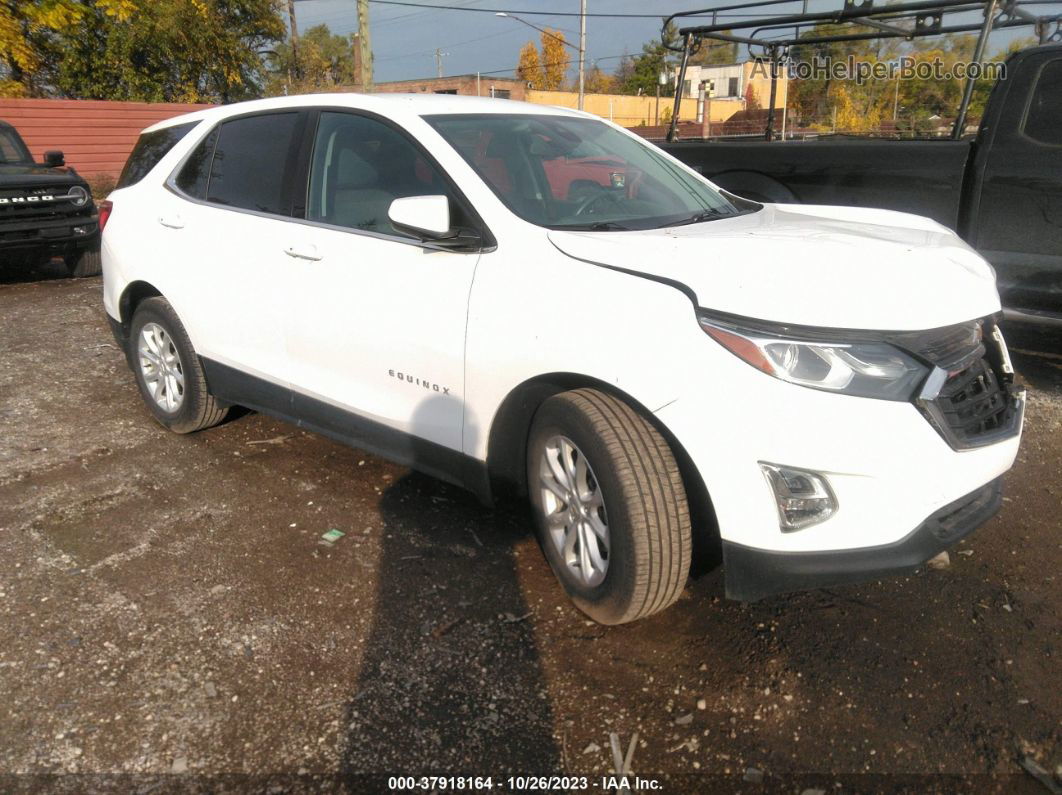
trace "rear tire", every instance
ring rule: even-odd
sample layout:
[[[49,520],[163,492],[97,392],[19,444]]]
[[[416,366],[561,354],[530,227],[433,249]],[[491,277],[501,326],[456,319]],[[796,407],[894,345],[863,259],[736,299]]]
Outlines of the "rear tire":
[[[228,407],[221,406],[208,389],[205,375],[186,331],[170,304],[162,297],[152,297],[141,302],[134,313],[128,340],[127,357],[132,366],[142,398],[158,422],[171,431],[183,434],[205,429],[221,422],[228,412]]]
[[[101,254],[99,250],[85,250],[73,255],[66,260],[67,267],[72,277],[77,278],[81,278],[99,275],[102,270]]]
[[[691,524],[685,490],[676,460],[666,441],[650,423],[627,404],[595,389],[579,389],[551,397],[537,410],[530,433],[527,464],[528,488],[540,543],[551,568],[577,607],[600,624],[623,624],[665,609],[679,597],[688,577],[691,557]]]

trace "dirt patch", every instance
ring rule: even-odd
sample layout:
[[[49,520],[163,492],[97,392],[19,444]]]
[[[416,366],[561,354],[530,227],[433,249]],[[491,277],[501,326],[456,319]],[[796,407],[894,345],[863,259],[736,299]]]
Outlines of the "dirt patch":
[[[355,791],[380,791],[388,774],[587,774],[592,792],[613,767],[608,734],[639,735],[631,769],[641,776],[661,776],[667,792],[755,789],[761,773],[768,788],[846,790],[1045,791],[1018,763],[1027,754],[1050,772],[1062,762],[1062,606],[1060,510],[1062,506],[1062,359],[1024,338],[1015,359],[1031,389],[1026,438],[1000,515],[950,554],[951,567],[883,583],[782,597],[749,606],[725,601],[719,570],[691,584],[681,601],[662,615],[624,628],[590,624],[563,598],[534,543],[527,516],[518,505],[487,511],[461,491],[259,415],[248,414],[194,437],[168,435],[151,420],[106,329],[97,281],[44,280],[0,287],[0,693],[0,770],[8,789],[32,789],[42,783],[120,788],[172,772],[224,777],[233,789],[259,787],[267,774],[307,788],[345,777]],[[34,779],[31,775],[75,773],[128,778]],[[345,533],[332,547],[318,543],[330,528]]]

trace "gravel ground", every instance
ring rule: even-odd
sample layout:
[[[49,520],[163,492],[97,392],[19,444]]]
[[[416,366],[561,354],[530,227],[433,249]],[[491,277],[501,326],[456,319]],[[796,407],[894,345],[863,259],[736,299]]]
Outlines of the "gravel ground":
[[[237,790],[346,788],[358,792],[386,791],[388,774],[490,775],[507,790],[509,774],[586,774],[590,792],[614,769],[608,735],[638,736],[630,769],[669,791],[884,791],[1045,792],[1050,788],[1021,768],[1024,758],[1062,776],[1062,601],[1060,513],[1062,506],[1062,344],[1036,335],[1012,336],[1017,365],[1032,390],[1025,441],[1000,515],[952,552],[949,567],[877,584],[780,597],[750,605],[725,601],[718,569],[691,583],[682,600],[661,616],[616,629],[590,624],[564,599],[535,544],[526,512],[518,506],[487,510],[462,491],[260,415],[245,413],[212,430],[182,438],[153,423],[105,326],[98,280],[68,281],[45,269],[0,287],[0,790]],[[346,534],[330,548],[318,542],[333,527]]]

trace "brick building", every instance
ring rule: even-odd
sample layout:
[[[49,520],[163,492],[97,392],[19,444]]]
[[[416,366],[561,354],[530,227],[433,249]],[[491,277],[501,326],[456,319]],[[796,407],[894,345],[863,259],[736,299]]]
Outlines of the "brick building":
[[[470,74],[448,77],[374,83],[373,92],[388,93],[424,93],[451,94],[490,97],[519,100],[526,100],[526,83],[519,79]]]

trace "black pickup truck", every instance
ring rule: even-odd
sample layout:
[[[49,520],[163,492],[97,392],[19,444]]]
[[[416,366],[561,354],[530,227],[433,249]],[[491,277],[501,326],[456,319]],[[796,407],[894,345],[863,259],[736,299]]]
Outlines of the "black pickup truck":
[[[807,141],[705,141],[663,144],[665,149],[729,191],[761,201],[851,205],[892,209],[928,216],[955,230],[993,264],[1008,319],[1062,327],[1062,46],[1050,45],[1019,51],[1007,61],[1006,77],[994,86],[976,138],[972,140],[899,140],[824,138]]]
[[[44,164],[36,164],[15,128],[0,120],[0,267],[38,264],[52,257],[62,257],[73,276],[93,276],[100,272],[100,238],[97,211],[88,185],[73,168],[65,166],[62,152],[47,151]]]

